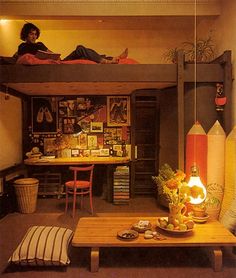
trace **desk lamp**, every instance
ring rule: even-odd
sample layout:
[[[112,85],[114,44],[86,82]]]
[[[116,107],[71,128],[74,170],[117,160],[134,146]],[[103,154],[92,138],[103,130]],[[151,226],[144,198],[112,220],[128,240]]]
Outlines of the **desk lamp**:
[[[74,130],[73,135],[75,137],[79,136],[83,131],[80,125],[79,124],[75,124],[74,126]]]

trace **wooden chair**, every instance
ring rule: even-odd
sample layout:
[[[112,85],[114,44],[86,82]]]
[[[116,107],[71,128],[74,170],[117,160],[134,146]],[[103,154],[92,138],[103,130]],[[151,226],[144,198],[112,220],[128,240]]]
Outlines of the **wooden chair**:
[[[91,212],[93,214],[92,193],[92,183],[93,175],[94,165],[90,165],[92,166],[76,167],[70,167],[69,169],[73,171],[74,173],[74,179],[66,182],[65,184],[66,192],[66,196],[65,213],[67,212],[68,206],[68,200],[69,194],[73,195],[73,219],[75,215],[76,201],[77,194],[81,196],[80,200],[80,204],[81,210],[83,207],[83,196],[85,195],[89,195]]]

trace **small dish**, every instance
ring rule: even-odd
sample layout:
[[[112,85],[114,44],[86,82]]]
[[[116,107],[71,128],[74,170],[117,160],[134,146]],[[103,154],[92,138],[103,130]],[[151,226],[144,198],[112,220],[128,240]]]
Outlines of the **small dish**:
[[[140,233],[144,233],[146,231],[151,229],[152,227],[151,223],[148,221],[148,224],[143,226],[142,225],[141,227],[139,222],[133,224],[132,226],[132,230],[134,230]]]
[[[117,234],[118,239],[129,241],[133,240],[137,238],[138,238],[139,235],[137,231],[133,230],[121,230],[123,231],[119,231]]]
[[[208,220],[209,216],[206,212],[205,216],[201,217],[194,216],[193,213],[188,214],[191,216],[192,220],[196,223],[204,223]]]

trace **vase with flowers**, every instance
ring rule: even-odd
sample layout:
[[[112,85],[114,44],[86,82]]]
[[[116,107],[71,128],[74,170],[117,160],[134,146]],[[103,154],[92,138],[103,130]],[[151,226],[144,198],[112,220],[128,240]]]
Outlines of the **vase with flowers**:
[[[167,163],[160,168],[158,176],[153,176],[152,178],[159,188],[158,187],[159,192],[161,191],[166,197],[169,203],[169,210],[168,221],[162,225],[166,225],[166,228],[172,230],[186,230],[193,226],[193,224],[189,217],[185,216],[186,210],[187,212],[186,205],[190,200],[190,196],[194,198],[202,194],[201,189],[197,186],[189,187],[185,180],[185,176],[186,176],[184,172],[180,170],[173,171],[171,167]]]

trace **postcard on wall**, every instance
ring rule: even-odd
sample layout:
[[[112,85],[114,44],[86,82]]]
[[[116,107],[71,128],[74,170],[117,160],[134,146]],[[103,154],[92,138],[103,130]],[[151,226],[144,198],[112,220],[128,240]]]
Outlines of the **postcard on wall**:
[[[107,148],[105,149],[100,149],[99,152],[100,150],[100,155],[98,156],[102,156],[105,157],[109,156],[109,149]]]
[[[77,116],[77,104],[76,100],[67,100],[67,116],[70,117]]]
[[[123,154],[122,145],[113,145],[113,151],[115,152],[116,156],[120,156],[120,158]]]
[[[63,133],[68,134],[73,134],[74,132],[74,126],[76,122],[76,118],[74,117],[67,117],[63,118]]]
[[[80,152],[79,149],[71,149],[71,157],[79,157],[80,156]]]
[[[91,122],[90,125],[90,132],[95,133],[102,133],[103,131],[103,122]]]
[[[84,150],[83,151],[83,156],[85,157],[89,157],[90,155],[90,150],[86,150],[88,149]]]
[[[80,149],[87,149],[87,134],[83,133],[79,135],[79,143]]]
[[[32,111],[32,132],[41,134],[46,133],[56,133],[57,131],[57,99],[52,97],[32,97],[31,107]]]
[[[56,152],[55,145],[56,138],[45,138],[43,139],[44,141],[44,155],[55,155]]]
[[[97,144],[99,149],[102,149],[104,145],[104,138],[103,134],[98,134],[97,137]]]
[[[96,157],[100,156],[100,150],[93,150],[92,148],[91,152],[91,156]]]
[[[89,135],[87,136],[88,144],[88,149],[96,149],[97,147],[97,136],[95,135]]]
[[[130,101],[129,96],[108,96],[107,99],[107,126],[126,126],[130,125]]]

